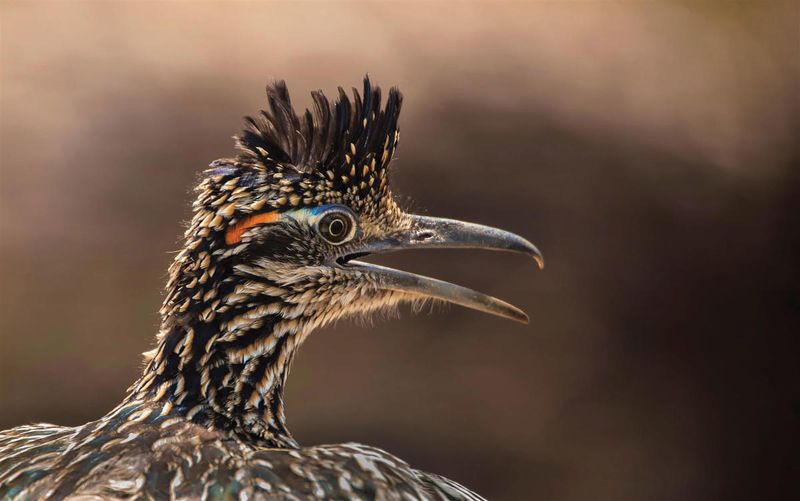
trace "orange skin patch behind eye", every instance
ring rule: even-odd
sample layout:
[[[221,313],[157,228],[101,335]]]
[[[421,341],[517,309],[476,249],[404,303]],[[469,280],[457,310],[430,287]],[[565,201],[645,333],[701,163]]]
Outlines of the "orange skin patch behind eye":
[[[250,216],[227,229],[225,236],[225,241],[227,245],[233,245],[241,242],[243,233],[255,226],[268,223],[272,223],[276,221],[280,218],[280,214],[277,212],[267,212]]]

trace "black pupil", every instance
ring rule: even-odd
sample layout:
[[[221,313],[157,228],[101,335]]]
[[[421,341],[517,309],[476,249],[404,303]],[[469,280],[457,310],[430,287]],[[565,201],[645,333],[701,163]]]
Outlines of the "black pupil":
[[[337,218],[332,221],[329,226],[329,232],[331,236],[336,237],[340,237],[344,232],[345,228],[345,224],[342,220]]]

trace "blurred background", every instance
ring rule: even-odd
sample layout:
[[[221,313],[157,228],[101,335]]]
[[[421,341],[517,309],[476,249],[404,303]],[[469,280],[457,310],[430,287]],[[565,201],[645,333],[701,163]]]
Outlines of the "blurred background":
[[[263,89],[269,79],[286,78],[297,107],[310,105],[309,90],[359,86],[365,73],[382,86],[398,85],[405,94],[401,142],[393,178],[394,191],[415,211],[495,225],[523,234],[539,245],[548,263],[543,273],[520,256],[468,251],[431,251],[383,257],[379,261],[474,287],[522,306],[533,318],[528,327],[453,307],[363,326],[348,321],[315,333],[297,359],[287,392],[289,421],[301,444],[357,441],[380,446],[421,468],[447,475],[495,500],[633,500],[786,499],[797,484],[798,352],[793,342],[800,330],[800,108],[800,9],[791,2],[552,1],[531,3],[182,3],[2,2],[0,21],[0,428],[39,420],[76,426],[114,407],[140,369],[141,352],[151,348],[167,265],[178,246],[197,174],[212,160],[233,154],[231,136],[241,128],[241,118],[265,106]]]

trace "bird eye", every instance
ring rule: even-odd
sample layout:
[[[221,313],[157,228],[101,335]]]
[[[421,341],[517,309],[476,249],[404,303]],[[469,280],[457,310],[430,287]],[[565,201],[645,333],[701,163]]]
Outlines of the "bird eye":
[[[329,242],[333,244],[341,244],[353,237],[355,224],[352,216],[344,212],[337,211],[326,214],[318,221],[317,226],[318,232]]]

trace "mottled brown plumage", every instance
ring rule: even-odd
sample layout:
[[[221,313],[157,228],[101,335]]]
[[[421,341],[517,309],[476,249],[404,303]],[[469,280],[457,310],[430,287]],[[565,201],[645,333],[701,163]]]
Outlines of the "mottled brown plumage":
[[[171,266],[155,349],[145,354],[145,369],[119,406],[98,420],[73,428],[42,424],[0,431],[0,497],[4,499],[80,498],[85,499],[481,499],[463,487],[436,475],[421,472],[382,450],[356,444],[300,447],[287,428],[282,396],[295,351],[314,329],[342,317],[365,314],[403,302],[437,298],[525,322],[525,314],[502,301],[452,284],[353,260],[361,255],[413,247],[477,247],[524,252],[542,262],[537,249],[521,237],[489,227],[407,214],[392,200],[387,174],[399,137],[397,122],[402,96],[393,88],[383,108],[379,91],[365,79],[363,96],[354,90],[352,101],[342,90],[335,104],[316,91],[313,110],[297,117],[283,82],[268,87],[269,107],[237,137],[238,156],[213,162],[200,181],[184,245]]]

